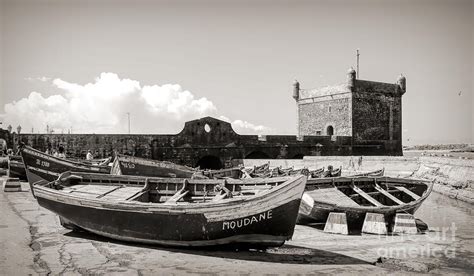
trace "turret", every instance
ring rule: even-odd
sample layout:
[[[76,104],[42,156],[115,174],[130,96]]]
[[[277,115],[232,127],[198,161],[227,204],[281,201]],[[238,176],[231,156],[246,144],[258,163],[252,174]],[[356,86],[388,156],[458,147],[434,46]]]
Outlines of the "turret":
[[[398,84],[401,91],[402,96],[406,91],[406,79],[401,73],[399,77],[398,76],[397,84]]]
[[[347,82],[348,88],[352,91],[355,85],[356,76],[356,72],[352,66],[348,71],[347,76]]]
[[[299,100],[299,96],[300,86],[299,82],[296,80],[294,80],[293,85],[293,98],[297,101]]]

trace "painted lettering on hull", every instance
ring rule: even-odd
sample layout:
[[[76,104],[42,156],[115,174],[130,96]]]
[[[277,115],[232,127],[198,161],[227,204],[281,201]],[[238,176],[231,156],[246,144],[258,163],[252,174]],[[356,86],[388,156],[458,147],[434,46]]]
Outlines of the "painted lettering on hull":
[[[38,159],[36,159],[36,165],[38,165],[44,167],[50,167],[50,163],[49,162]]]
[[[120,161],[120,163],[124,168],[133,169],[135,168],[135,164],[127,162]]]
[[[272,210],[268,210],[268,211],[255,215],[253,215],[250,217],[233,220],[223,222],[223,230],[240,228],[248,226],[262,221],[267,220],[272,218]]]

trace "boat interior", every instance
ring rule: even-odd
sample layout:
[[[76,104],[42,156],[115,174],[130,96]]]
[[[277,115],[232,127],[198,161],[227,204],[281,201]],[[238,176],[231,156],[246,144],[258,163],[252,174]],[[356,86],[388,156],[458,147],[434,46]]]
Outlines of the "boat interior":
[[[226,179],[220,180],[202,179],[196,180],[190,179],[168,178],[152,178],[106,175],[102,174],[95,174],[73,173],[68,172],[61,175],[59,179],[53,182],[39,185],[52,189],[59,190],[63,193],[90,199],[98,199],[116,201],[132,201],[152,203],[185,203],[208,202],[212,201],[216,202],[230,198],[239,198],[252,196],[288,181],[293,178],[278,178],[256,181],[251,179],[247,180],[234,180]]]
[[[335,178],[308,180],[306,188],[307,193],[312,196],[315,201],[325,202],[333,204],[342,205],[350,207],[356,207],[360,206],[369,207],[397,206],[407,204],[411,202],[419,200],[430,187],[430,185],[424,182],[415,180],[388,178],[390,177],[367,177],[347,178],[342,177]]]

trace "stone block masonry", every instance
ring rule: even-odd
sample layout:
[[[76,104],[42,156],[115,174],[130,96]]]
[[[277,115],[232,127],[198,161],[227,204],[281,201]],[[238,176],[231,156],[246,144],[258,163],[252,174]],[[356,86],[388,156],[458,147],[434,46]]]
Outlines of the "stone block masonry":
[[[356,155],[402,155],[402,106],[401,98],[406,90],[406,77],[400,76],[396,83],[385,83],[356,79],[355,71],[351,69],[348,73],[347,82],[342,84],[313,89],[300,89],[300,84],[296,81],[293,86],[293,97],[296,101],[298,114],[297,122],[299,135],[317,136],[322,135],[351,137],[352,153]]]
[[[115,151],[119,153],[158,160],[164,160],[195,167],[208,168],[214,169],[233,166],[233,159],[255,158],[260,159],[301,159],[305,156],[324,155],[351,155],[351,140],[347,137],[339,137],[332,139],[328,136],[306,136],[300,139],[296,136],[276,135],[261,137],[254,135],[238,135],[229,123],[210,117],[206,117],[196,120],[186,122],[182,131],[177,134],[151,135],[99,134],[23,134],[9,133],[4,139],[14,142],[11,148],[15,148],[22,142],[42,151],[57,149],[60,145],[65,148],[67,157],[85,158],[87,151],[91,150],[96,158],[104,158],[112,155]]]

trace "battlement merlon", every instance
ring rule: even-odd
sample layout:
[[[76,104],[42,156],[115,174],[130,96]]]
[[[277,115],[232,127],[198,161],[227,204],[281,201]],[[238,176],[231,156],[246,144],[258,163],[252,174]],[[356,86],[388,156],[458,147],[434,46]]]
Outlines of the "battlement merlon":
[[[348,72],[347,82],[340,84],[311,89],[302,89],[299,82],[295,81],[293,85],[293,97],[297,103],[298,102],[316,101],[317,98],[322,99],[328,97],[350,97],[350,94],[354,92],[359,93],[380,93],[395,96],[402,96],[406,91],[406,78],[402,75],[399,76],[396,83],[388,83],[365,80],[356,79],[356,75],[354,69],[351,68]]]

